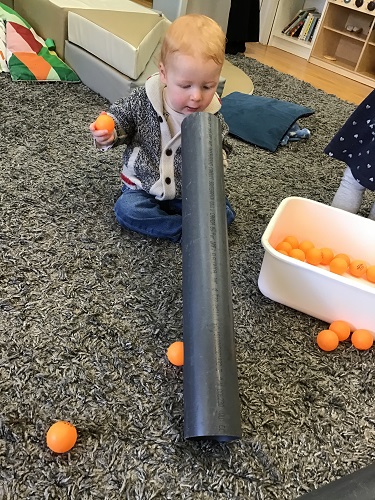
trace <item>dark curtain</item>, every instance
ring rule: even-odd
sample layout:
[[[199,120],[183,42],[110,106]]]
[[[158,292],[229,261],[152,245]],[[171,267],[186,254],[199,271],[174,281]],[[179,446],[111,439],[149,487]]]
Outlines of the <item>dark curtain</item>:
[[[245,42],[255,42],[259,41],[259,22],[260,0],[232,0],[229,16],[227,30],[227,36],[226,53],[231,54],[236,54],[239,52],[245,52],[246,47]]]

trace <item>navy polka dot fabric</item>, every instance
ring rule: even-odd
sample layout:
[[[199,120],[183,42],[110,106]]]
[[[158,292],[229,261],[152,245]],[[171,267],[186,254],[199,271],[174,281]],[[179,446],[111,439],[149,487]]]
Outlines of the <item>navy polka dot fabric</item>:
[[[375,190],[375,89],[370,94],[357,108],[327,146],[324,151],[328,155],[346,163],[350,167],[353,177],[364,187],[373,191]]]

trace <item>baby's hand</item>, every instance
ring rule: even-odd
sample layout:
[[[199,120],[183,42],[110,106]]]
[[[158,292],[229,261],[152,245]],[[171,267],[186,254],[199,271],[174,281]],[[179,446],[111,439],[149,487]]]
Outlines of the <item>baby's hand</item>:
[[[104,128],[98,128],[96,121],[90,124],[89,128],[92,135],[96,143],[100,147],[104,147],[112,145],[115,139],[115,134],[113,129],[110,122],[108,125],[108,129],[112,129],[113,130],[102,129]],[[107,116],[105,112],[102,112],[100,116],[105,115]],[[108,119],[114,121],[109,117],[108,115]]]

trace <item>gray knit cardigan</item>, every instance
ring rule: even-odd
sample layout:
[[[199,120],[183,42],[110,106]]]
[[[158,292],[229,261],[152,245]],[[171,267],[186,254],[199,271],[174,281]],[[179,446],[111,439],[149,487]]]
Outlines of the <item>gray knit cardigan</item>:
[[[163,111],[163,86],[157,73],[148,79],[144,87],[137,88],[127,97],[119,100],[111,105],[108,112],[114,119],[116,124],[117,139],[113,146],[126,143],[126,148],[123,155],[121,177],[123,182],[132,189],[142,189],[153,195],[160,200],[167,200],[181,197],[181,172],[182,168],[181,147],[181,131],[172,137]],[[220,98],[215,94],[214,98],[205,111],[217,115],[221,124],[222,132],[224,159],[229,149],[226,139],[228,132],[228,127],[219,111],[221,107]]]

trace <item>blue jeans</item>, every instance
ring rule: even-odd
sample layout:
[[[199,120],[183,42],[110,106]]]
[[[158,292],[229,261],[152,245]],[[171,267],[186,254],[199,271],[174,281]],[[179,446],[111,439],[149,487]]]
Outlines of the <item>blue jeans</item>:
[[[158,200],[153,196],[142,190],[134,190],[123,185],[122,193],[116,202],[114,208],[116,218],[120,225],[131,230],[151,237],[167,239],[174,242],[180,242],[182,231],[182,199],[177,199],[162,201]],[[226,198],[226,212],[228,225],[235,219],[235,212]]]

